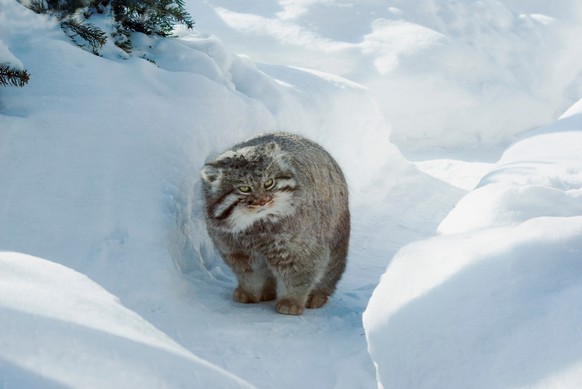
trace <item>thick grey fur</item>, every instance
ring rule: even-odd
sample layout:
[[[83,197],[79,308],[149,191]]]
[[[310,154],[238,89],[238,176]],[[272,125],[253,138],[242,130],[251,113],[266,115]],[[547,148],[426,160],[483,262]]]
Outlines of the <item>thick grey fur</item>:
[[[345,269],[350,231],[350,215],[348,205],[348,189],[343,173],[334,159],[319,145],[300,136],[286,133],[271,133],[258,136],[236,145],[205,165],[202,171],[206,221],[209,234],[225,262],[236,274],[239,284],[233,296],[236,301],[250,303],[278,298],[276,310],[284,314],[302,314],[304,307],[317,308],[325,304],[334,291]],[[255,213],[262,215],[256,219],[236,216]],[[271,178],[275,180],[274,188],[265,188]],[[245,191],[250,186],[252,193],[241,193],[241,185]],[[245,220],[237,224],[236,220]]]

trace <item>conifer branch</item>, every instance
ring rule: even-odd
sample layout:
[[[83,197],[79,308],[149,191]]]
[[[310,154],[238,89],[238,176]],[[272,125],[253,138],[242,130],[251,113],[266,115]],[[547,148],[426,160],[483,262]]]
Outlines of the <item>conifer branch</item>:
[[[26,70],[17,69],[12,67],[7,64],[0,64],[0,86],[11,86],[22,87],[28,83],[30,76]]]
[[[86,46],[78,41],[77,38],[80,38],[88,43],[91,47],[93,54],[99,55],[99,51],[105,44],[107,40],[107,34],[98,28],[88,23],[83,23],[70,18],[69,18],[61,22],[61,27],[74,42],[81,47]]]

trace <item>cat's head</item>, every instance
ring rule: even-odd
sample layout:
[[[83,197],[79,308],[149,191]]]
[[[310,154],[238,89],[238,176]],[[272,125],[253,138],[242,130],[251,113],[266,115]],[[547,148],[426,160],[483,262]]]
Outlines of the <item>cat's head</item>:
[[[275,223],[281,219],[294,213],[294,195],[299,188],[294,169],[288,161],[287,155],[275,142],[271,142],[227,151],[203,167],[201,173],[206,201],[206,208],[207,216],[222,228],[234,232],[240,232],[246,230],[260,220]]]

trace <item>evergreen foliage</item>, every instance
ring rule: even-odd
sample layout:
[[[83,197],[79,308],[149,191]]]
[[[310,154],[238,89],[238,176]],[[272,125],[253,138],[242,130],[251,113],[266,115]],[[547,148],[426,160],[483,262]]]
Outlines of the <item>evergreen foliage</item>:
[[[88,11],[88,7],[90,6],[91,2],[87,0],[33,0],[28,7],[36,13],[51,14],[61,21],[61,28],[74,43],[83,48],[90,45],[91,51],[98,56],[100,48],[107,42],[107,34],[97,27],[85,21],[89,14],[88,12],[83,13],[80,11]]]
[[[32,0],[29,6],[30,9],[37,13],[50,13],[56,16],[60,19],[64,18],[75,13],[79,9],[84,7],[88,5],[88,1],[78,0]]]
[[[99,55],[100,50],[106,43],[110,34],[115,44],[126,52],[130,52],[132,47],[130,36],[132,32],[139,32],[148,35],[170,36],[175,26],[180,23],[188,28],[193,28],[194,22],[185,9],[184,0],[145,0],[141,1],[133,0],[32,0],[29,4],[29,8],[38,13],[55,15],[61,22],[61,26],[65,32],[78,46],[91,49],[94,54]],[[108,34],[99,28],[87,22],[92,14],[109,12],[110,16],[114,20],[112,31]]]
[[[122,27],[130,31],[140,32],[149,35],[155,34],[162,36],[170,36],[175,25],[182,24],[188,28],[192,28],[194,23],[189,14],[185,11],[183,0],[146,0],[142,1],[132,0],[114,0],[111,2],[113,15],[116,21],[120,23]]]
[[[14,68],[7,64],[0,64],[0,86],[13,86],[22,87],[29,82],[29,78],[28,71]]]
[[[61,28],[74,43],[83,48],[90,48],[91,52],[98,55],[110,35],[116,45],[127,52],[131,52],[132,46],[130,37],[132,32],[140,32],[148,35],[171,36],[174,27],[179,23],[190,29],[195,23],[185,9],[184,0],[145,0],[141,1],[133,0],[30,0],[27,6],[36,13],[49,14],[55,16],[61,23]],[[0,63],[0,87],[13,86],[22,87],[28,83],[30,77],[26,69],[17,69],[7,63]],[[92,14],[109,12],[110,16],[114,21],[112,30],[109,34],[86,21]]]
[[[85,42],[91,46],[91,51],[98,56],[100,50],[105,44],[107,40],[107,34],[98,28],[88,23],[80,22],[72,18],[67,18],[61,22],[61,27],[70,38],[80,47],[85,47]]]

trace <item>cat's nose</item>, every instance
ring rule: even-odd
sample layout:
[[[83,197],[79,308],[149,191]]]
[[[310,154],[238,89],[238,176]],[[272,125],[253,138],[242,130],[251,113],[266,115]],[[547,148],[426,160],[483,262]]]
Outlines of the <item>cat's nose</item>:
[[[263,206],[267,204],[271,199],[267,196],[260,196],[256,198],[255,198],[253,202],[253,205],[259,206]]]

